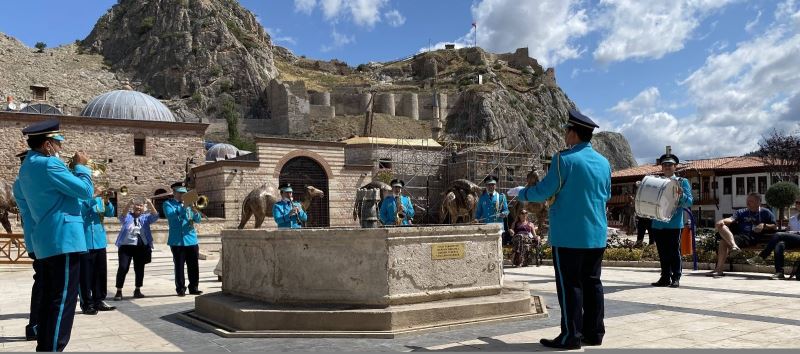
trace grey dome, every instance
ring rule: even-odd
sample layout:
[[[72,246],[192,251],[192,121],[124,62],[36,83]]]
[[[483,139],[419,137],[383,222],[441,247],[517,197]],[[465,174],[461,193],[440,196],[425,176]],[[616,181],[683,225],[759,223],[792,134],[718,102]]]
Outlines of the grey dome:
[[[92,99],[80,113],[81,116],[100,118],[155,121],[170,122],[176,122],[175,116],[165,105],[153,97],[140,92],[129,90],[115,90],[100,95]]]
[[[218,143],[209,148],[206,154],[206,161],[211,161],[209,162],[231,159],[240,156],[240,150],[234,146],[229,144],[222,143]]]

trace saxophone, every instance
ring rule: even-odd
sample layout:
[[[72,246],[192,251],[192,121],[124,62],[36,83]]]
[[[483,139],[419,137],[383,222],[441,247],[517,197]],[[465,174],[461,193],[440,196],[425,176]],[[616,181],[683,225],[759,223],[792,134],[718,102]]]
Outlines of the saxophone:
[[[402,195],[397,195],[395,197],[396,211],[397,209],[395,224],[396,222],[396,226],[398,226],[402,225],[402,223],[406,216],[404,208],[401,199]]]

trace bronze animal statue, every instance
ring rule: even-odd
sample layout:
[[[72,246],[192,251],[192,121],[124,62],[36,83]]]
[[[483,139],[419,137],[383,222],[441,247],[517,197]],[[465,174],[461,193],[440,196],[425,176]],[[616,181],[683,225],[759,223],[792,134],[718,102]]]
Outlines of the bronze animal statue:
[[[391,187],[386,183],[379,181],[373,181],[361,187],[356,192],[356,196],[353,208],[353,221],[360,220],[361,227],[377,227],[379,223],[378,213],[380,208],[380,204],[387,194],[391,192]]]
[[[18,215],[19,213],[16,201],[13,195],[13,184],[5,181],[0,181],[0,222],[8,235],[13,232],[9,218],[9,212]]]
[[[273,217],[272,210],[274,205],[280,198],[280,194],[274,186],[270,183],[266,183],[261,186],[251,191],[245,198],[242,204],[242,217],[238,229],[243,229],[251,217],[255,216],[255,229],[260,228],[266,217]],[[312,198],[320,198],[324,197],[324,192],[312,186],[306,186],[306,193],[302,196],[301,203],[303,209],[307,211],[311,204]]]
[[[451,223],[455,224],[461,220],[465,223],[470,223],[474,218],[474,214],[477,206],[478,196],[482,192],[481,187],[470,181],[465,179],[459,179],[452,182],[450,188],[444,193],[440,211],[440,223],[445,223],[449,215]]]
[[[548,211],[546,203],[530,202],[521,202],[514,197],[509,203],[509,225],[514,225],[521,209],[525,208],[535,219],[539,232],[543,232],[545,225],[545,220],[547,220],[547,211]],[[535,170],[531,170],[526,177],[527,186],[532,186],[539,182],[540,179],[538,174]]]

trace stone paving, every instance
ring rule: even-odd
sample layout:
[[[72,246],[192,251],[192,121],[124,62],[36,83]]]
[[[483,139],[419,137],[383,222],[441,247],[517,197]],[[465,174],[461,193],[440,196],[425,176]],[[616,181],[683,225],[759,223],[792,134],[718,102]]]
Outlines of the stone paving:
[[[243,339],[223,338],[178,320],[175,314],[193,308],[193,297],[177,297],[174,293],[171,260],[168,248],[161,246],[154,252],[153,263],[147,265],[144,292],[148,297],[144,299],[133,299],[131,286],[124,289],[125,300],[107,302],[118,307],[118,311],[103,312],[95,316],[82,315],[78,309],[68,351],[313,351],[317,350],[378,351],[545,351],[538,341],[542,337],[552,338],[557,334],[560,317],[553,278],[553,269],[549,266],[505,269],[507,279],[528,282],[534,293],[542,295],[550,313],[550,318],[469,327],[450,331],[432,332],[393,339]],[[652,288],[649,283],[658,279],[658,270],[649,268],[607,268],[603,270],[606,299],[606,319],[607,333],[602,348],[800,348],[800,281],[768,280],[768,274],[735,273],[716,279],[706,277],[700,272],[685,271],[680,288]],[[33,351],[36,343],[23,340],[27,317],[32,271],[26,266],[0,266],[0,351]],[[212,273],[217,260],[202,260],[201,264],[201,290],[207,292],[220,291],[220,284]],[[117,260],[113,245],[109,250],[109,285],[113,286]],[[133,284],[133,269],[125,282]]]

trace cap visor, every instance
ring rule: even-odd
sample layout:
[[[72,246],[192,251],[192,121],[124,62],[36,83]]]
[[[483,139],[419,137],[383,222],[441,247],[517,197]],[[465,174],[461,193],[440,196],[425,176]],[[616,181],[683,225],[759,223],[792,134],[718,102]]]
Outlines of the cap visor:
[[[291,188],[285,188],[280,190],[282,192],[293,192],[293,189]]]
[[[57,141],[64,141],[65,139],[63,135],[56,135],[49,137]]]
[[[187,193],[187,189],[184,187],[179,187],[174,189],[174,192],[179,193]]]

